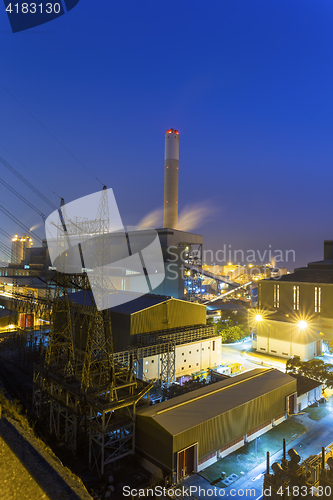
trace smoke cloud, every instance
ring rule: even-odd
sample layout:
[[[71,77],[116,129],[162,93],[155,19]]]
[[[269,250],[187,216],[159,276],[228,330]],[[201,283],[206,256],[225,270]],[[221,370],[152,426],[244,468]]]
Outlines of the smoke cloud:
[[[216,208],[212,207],[207,201],[202,203],[196,204],[186,206],[179,214],[178,225],[177,229],[183,231],[191,231],[201,226],[210,215],[216,212]],[[162,227],[163,219],[163,209],[155,209],[142,218],[138,225],[139,229],[155,228]]]
[[[33,231],[38,228],[42,226],[42,223],[39,223],[35,225],[30,228],[30,231]]]
[[[182,231],[190,231],[201,226],[205,221],[208,217],[216,211],[210,204],[206,203],[199,204],[195,204],[186,206],[179,214],[178,225],[178,229]]]
[[[138,229],[156,228],[161,227],[162,227],[163,214],[163,210],[161,209],[156,209],[144,216],[138,224]]]

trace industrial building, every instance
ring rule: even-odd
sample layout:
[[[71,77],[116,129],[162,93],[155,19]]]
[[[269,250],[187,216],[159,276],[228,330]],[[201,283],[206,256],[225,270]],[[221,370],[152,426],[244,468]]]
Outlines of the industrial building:
[[[188,298],[192,296],[197,296],[201,294],[201,281],[196,278],[190,277],[191,275],[187,268],[190,264],[194,264],[200,267],[202,254],[203,236],[170,228],[161,228],[156,230],[160,240],[165,270],[165,279],[153,292],[161,295],[170,295],[177,298]]]
[[[303,362],[321,354],[322,350],[322,342],[318,323],[314,321],[305,324],[295,316],[288,317],[277,313],[271,316],[266,316],[261,320],[256,322],[256,329],[257,333],[252,342],[252,347],[259,352],[281,357],[288,359],[298,355]]]
[[[218,366],[221,361],[221,336],[215,334],[214,327],[206,324],[206,306],[200,304],[183,301],[169,297],[148,294],[129,302],[110,309],[115,359],[127,362],[132,354],[134,361],[134,373],[140,380],[159,382],[164,373],[169,385],[178,378],[195,373],[201,370]],[[77,292],[70,295],[70,301],[77,304],[90,306],[92,295],[88,292]],[[76,345],[81,348],[85,345],[87,332],[81,328],[79,335],[75,339]]]
[[[219,366],[221,362],[221,336],[217,335],[210,338],[202,339],[201,340],[175,346],[175,368],[174,379],[182,381],[183,377],[194,374],[205,369]],[[160,376],[162,369],[162,357],[158,354],[147,356],[134,362],[134,370],[139,379],[150,381],[156,381],[160,380]]]
[[[322,382],[317,381],[297,374],[289,374],[297,380],[297,407],[293,409],[296,412],[301,412],[305,408],[317,402],[322,399],[323,386]]]
[[[147,459],[172,476],[173,481],[177,481],[193,472],[199,471],[212,464],[219,458],[225,456],[286,419],[289,412],[293,413],[297,391],[297,383],[294,378],[275,369],[256,369],[235,377],[224,380],[142,410],[137,412],[136,441],[136,449]]]
[[[23,261],[24,261],[26,257],[26,253],[27,249],[30,249],[33,244],[32,240],[29,234],[24,234],[20,237],[16,234],[14,238],[12,240],[12,246],[11,263],[15,264],[19,264]]]
[[[324,260],[310,263],[305,267],[296,269],[292,274],[283,275],[278,279],[261,280],[258,285],[258,310],[261,316],[256,323],[257,337],[254,341],[253,347],[258,351],[287,358],[297,355],[303,360],[307,360],[321,354],[323,341],[332,342],[333,336],[333,241],[324,241]]]

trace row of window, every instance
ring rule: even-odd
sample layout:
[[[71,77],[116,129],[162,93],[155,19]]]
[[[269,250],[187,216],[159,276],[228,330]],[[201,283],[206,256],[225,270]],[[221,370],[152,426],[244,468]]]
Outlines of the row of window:
[[[215,351],[215,346],[216,342],[214,341],[212,341],[212,350]],[[182,356],[186,355],[185,354],[183,351]],[[208,346],[208,350],[210,350],[210,346]],[[199,352],[199,349],[197,349],[196,352]],[[188,354],[191,354],[191,351],[189,351]],[[204,347],[203,346],[202,351],[204,351]]]
[[[191,368],[193,366],[191,365],[190,364],[188,368]],[[182,367],[181,370],[184,370],[186,368]],[[196,366],[199,366],[199,363],[196,363]],[[184,361],[186,361],[185,359]]]
[[[321,287],[314,287],[314,311],[321,313]],[[300,303],[300,287],[296,284],[293,288],[293,308],[295,311],[299,311]],[[280,308],[280,284],[273,284],[273,302],[274,308]],[[262,305],[259,303],[259,307]]]

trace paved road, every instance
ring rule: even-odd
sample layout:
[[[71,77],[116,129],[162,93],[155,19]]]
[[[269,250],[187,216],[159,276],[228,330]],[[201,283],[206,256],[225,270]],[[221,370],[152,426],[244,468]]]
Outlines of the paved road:
[[[275,357],[255,352],[251,352],[252,340],[245,340],[247,341],[233,344],[222,344],[222,363],[233,363],[237,362],[241,363],[245,371],[256,368],[259,366],[273,367],[285,372],[286,359]]]

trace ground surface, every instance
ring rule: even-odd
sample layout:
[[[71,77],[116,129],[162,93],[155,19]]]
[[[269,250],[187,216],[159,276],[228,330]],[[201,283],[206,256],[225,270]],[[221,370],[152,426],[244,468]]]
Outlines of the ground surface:
[[[29,434],[17,423],[13,420],[5,418],[0,418],[0,496],[1,500],[90,500],[90,496],[86,490],[72,475],[68,473],[59,460],[55,459],[38,441]]]
[[[303,411],[308,414],[308,416],[311,420],[315,420],[318,421],[325,417],[329,415],[330,411],[329,407],[327,406],[319,406],[321,407],[313,408],[305,408]]]

